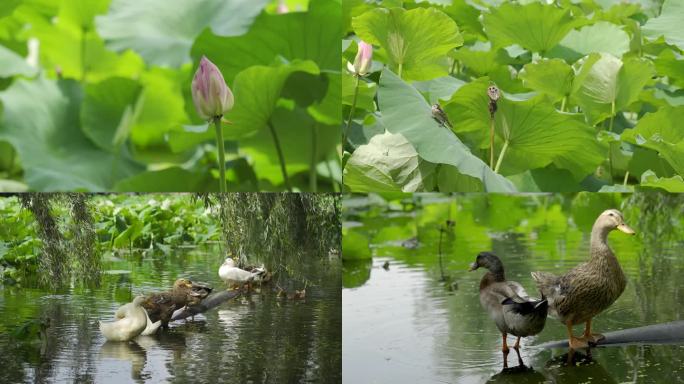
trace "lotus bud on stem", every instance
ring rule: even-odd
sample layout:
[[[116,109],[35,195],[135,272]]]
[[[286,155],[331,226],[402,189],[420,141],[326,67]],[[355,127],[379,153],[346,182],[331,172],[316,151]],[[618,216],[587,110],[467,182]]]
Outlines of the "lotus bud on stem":
[[[198,115],[203,119],[215,125],[216,137],[219,161],[220,183],[220,192],[226,192],[225,167],[225,152],[222,127],[221,123],[224,115],[232,109],[234,104],[234,97],[232,92],[226,84],[221,72],[215,64],[214,64],[204,56],[200,60],[199,66],[193,78],[191,89],[192,96]]]
[[[349,132],[358,96],[360,77],[367,75],[371,67],[372,61],[373,49],[372,45],[362,41],[360,41],[358,45],[358,50],[353,63],[347,61],[347,68],[355,77],[355,89],[349,116],[346,128],[343,134],[343,148],[347,141],[347,135]]]

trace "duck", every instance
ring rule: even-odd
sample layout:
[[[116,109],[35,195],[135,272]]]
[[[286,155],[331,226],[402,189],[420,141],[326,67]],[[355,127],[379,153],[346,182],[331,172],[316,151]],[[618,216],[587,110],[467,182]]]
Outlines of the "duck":
[[[228,257],[220,267],[218,273],[220,278],[228,284],[236,285],[240,286],[246,283],[249,284],[255,281],[261,281],[262,278],[267,275],[267,272],[263,265],[260,267],[254,267],[249,271],[236,267],[235,262],[232,258]]]
[[[155,321],[157,322],[152,322],[146,310],[143,307],[143,311],[144,309],[147,320],[146,327],[140,335],[143,336],[148,336],[153,334],[157,331],[161,324],[161,320]]]
[[[167,329],[170,320],[174,311],[188,305],[199,293],[193,291],[193,284],[190,280],[183,278],[179,278],[174,283],[173,289],[169,291],[152,294],[147,296],[142,305],[147,312],[152,322],[161,321],[161,326]]]
[[[545,326],[548,310],[548,302],[543,295],[541,299],[531,298],[519,283],[506,280],[504,268],[500,258],[491,252],[480,252],[475,261],[470,266],[469,270],[474,271],[481,267],[489,270],[481,279],[479,290],[480,294],[480,303],[494,321],[502,336],[503,369],[508,368],[507,358],[509,351],[507,343],[507,335],[511,334],[517,337],[514,349],[518,357],[519,366],[524,366],[519,350],[521,338],[535,335],[541,332]]]
[[[569,347],[571,351],[582,348],[588,348],[604,338],[602,334],[592,333],[591,323],[593,318],[611,305],[620,297],[626,286],[626,277],[614,253],[607,243],[608,234],[614,230],[618,230],[629,235],[634,235],[635,231],[627,225],[621,212],[615,209],[609,209],[602,212],[596,220],[592,228],[590,240],[590,256],[588,261],[578,265],[563,275],[559,276],[546,272],[532,272],[532,276],[540,292],[549,299],[550,315],[558,319],[567,327]],[[580,337],[573,336],[573,326],[584,323],[585,327],[584,334]]]
[[[110,322],[99,322],[101,332],[108,341],[128,341],[138,336],[146,329],[148,318],[142,305],[145,300],[145,296],[138,296],[130,303],[124,305],[117,309],[115,313],[116,321]]]

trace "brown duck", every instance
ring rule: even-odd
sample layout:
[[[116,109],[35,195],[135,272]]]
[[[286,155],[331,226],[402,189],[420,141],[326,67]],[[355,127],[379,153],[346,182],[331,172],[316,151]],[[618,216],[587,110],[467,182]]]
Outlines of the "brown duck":
[[[189,304],[195,304],[197,299],[203,290],[196,288],[190,280],[182,278],[176,280],[172,290],[164,292],[152,294],[146,297],[142,305],[146,310],[151,321],[154,322],[161,319],[163,328],[168,328],[168,324],[174,311],[183,307]]]
[[[608,245],[607,240],[608,234],[616,229],[632,236],[635,232],[625,224],[623,216],[618,210],[610,209],[603,212],[597,219],[592,229],[590,244],[590,260],[572,269],[562,276],[556,276],[550,273],[542,272],[532,272],[532,276],[536,282],[539,290],[549,301],[551,315],[557,318],[566,325],[568,333],[570,349],[585,348],[604,338],[601,334],[592,333],[591,324],[592,318],[606,309],[617,300],[624,290],[626,285],[626,278],[615,255]],[[585,329],[582,337],[574,337],[572,330],[573,325],[585,323]]]

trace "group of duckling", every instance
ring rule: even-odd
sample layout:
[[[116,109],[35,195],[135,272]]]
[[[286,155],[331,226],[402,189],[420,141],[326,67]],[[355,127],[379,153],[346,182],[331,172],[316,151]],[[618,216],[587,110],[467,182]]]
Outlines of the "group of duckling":
[[[100,322],[100,330],[108,341],[128,341],[138,336],[153,335],[160,327],[167,328],[175,312],[197,305],[211,293],[213,289],[209,285],[192,281],[185,278],[180,278],[175,281],[172,290],[138,297],[131,302],[119,307],[115,313],[116,320],[112,322]],[[242,269],[236,266],[236,262],[229,256],[220,267],[218,273],[219,277],[233,289],[241,289],[245,284],[250,291],[252,283],[260,283],[270,279],[270,274],[263,265],[259,267],[246,267]]]
[[[600,214],[593,226],[590,241],[590,257],[588,261],[578,265],[566,273],[560,276],[545,272],[531,272],[542,299],[531,298],[520,284],[506,279],[503,264],[497,256],[490,252],[481,252],[470,266],[470,272],[482,267],[489,270],[480,281],[480,303],[494,321],[502,335],[504,368],[508,368],[507,359],[509,351],[506,339],[509,334],[517,337],[514,349],[518,357],[519,365],[524,366],[519,350],[521,337],[534,336],[542,331],[548,314],[562,322],[567,328],[570,351],[593,346],[605,336],[592,332],[591,322],[593,318],[614,303],[626,288],[626,278],[615,255],[607,243],[608,234],[616,229],[630,235],[635,233],[625,222],[622,214],[618,210],[610,209]],[[582,336],[576,337],[573,333],[573,326],[584,323],[585,327]]]

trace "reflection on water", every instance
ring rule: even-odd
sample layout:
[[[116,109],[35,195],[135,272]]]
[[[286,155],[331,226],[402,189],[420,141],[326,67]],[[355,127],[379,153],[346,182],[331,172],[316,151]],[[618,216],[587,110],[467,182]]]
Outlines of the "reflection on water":
[[[217,249],[182,250],[171,255],[137,256],[109,260],[107,268],[119,272],[106,275],[99,289],[79,289],[53,294],[30,288],[0,287],[0,382],[109,382],[113,383],[146,382],[217,382],[232,383],[255,382],[277,383],[298,382],[341,382],[341,307],[339,267],[327,262],[312,261],[305,276],[315,285],[307,289],[307,299],[297,301],[277,299],[274,294],[256,293],[230,301],[194,318],[171,323],[171,330],[152,336],[141,336],[130,342],[106,342],[98,329],[98,319],[112,319],[115,308],[138,294],[168,289],[179,275],[206,282],[221,290],[223,285],[216,272],[223,259]],[[50,325],[41,329],[41,319],[50,318]],[[14,334],[21,326],[28,330],[21,335]]]
[[[565,326],[551,318],[540,335],[522,340],[521,356],[532,370],[501,372],[502,362],[500,333],[479,304],[478,287],[482,272],[467,273],[468,265],[480,250],[492,250],[503,259],[508,279],[518,281],[531,292],[536,292],[529,272],[537,270],[562,273],[588,257],[590,228],[593,220],[606,205],[621,208],[628,223],[639,232],[635,238],[612,233],[609,240],[628,277],[627,289],[614,305],[594,319],[593,326],[598,333],[684,319],[684,288],[681,277],[684,272],[684,225],[682,200],[658,202],[659,196],[535,196],[525,197],[470,195],[435,201],[425,199],[415,210],[390,207],[346,207],[346,219],[356,224],[346,227],[357,243],[354,256],[361,257],[364,251],[374,258],[343,263],[343,360],[344,382],[387,383],[481,383],[487,381],[498,383],[580,383],[661,382],[684,382],[684,345],[635,345],[594,349],[592,361],[586,360],[575,367],[565,366],[566,350],[543,350],[534,346],[547,341],[565,339]],[[442,240],[445,281],[441,281],[438,251],[440,227],[448,219],[456,221],[455,228]],[[418,237],[418,247],[408,250],[400,241]],[[511,350],[508,363],[514,367],[517,359]],[[365,249],[357,246],[365,240]]]

